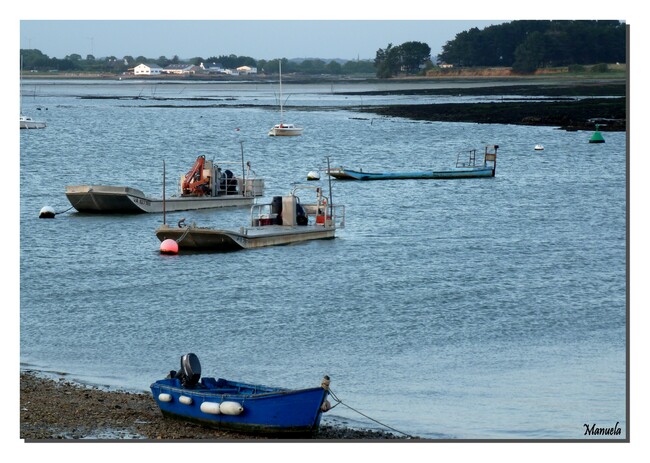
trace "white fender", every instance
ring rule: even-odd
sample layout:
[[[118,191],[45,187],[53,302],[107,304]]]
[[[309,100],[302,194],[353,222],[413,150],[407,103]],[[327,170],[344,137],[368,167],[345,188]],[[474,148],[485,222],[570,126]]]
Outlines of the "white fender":
[[[190,405],[193,403],[193,399],[190,397],[181,395],[179,398],[179,402],[186,405]]]
[[[211,414],[215,414],[215,415],[220,413],[220,407],[219,403],[211,402],[203,402],[200,406],[200,410],[204,413]]]
[[[225,401],[220,404],[220,413],[228,415],[238,415],[242,413],[244,409],[242,405],[236,402],[229,401]]]
[[[170,402],[172,401],[172,397],[170,394],[166,393],[160,393],[158,397],[159,401],[164,402]]]

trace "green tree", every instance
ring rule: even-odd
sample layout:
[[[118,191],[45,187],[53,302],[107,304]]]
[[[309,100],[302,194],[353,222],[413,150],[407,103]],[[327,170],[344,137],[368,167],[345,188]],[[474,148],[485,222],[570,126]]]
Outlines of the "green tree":
[[[545,43],[544,36],[539,32],[532,32],[525,41],[516,48],[515,53],[515,61],[512,66],[513,71],[520,73],[532,73],[538,68],[543,66],[543,61],[545,54]]]
[[[400,62],[399,47],[393,47],[392,43],[389,43],[386,49],[380,49],[376,52],[375,65],[377,78],[389,78],[398,74],[400,70]]]
[[[399,48],[399,54],[402,67],[407,73],[416,73],[420,71],[420,66],[424,66],[426,62],[430,60],[431,48],[425,43],[412,41],[403,43]]]
[[[331,60],[325,67],[325,71],[329,74],[337,75],[342,74],[343,71],[342,66],[340,63],[334,60]]]

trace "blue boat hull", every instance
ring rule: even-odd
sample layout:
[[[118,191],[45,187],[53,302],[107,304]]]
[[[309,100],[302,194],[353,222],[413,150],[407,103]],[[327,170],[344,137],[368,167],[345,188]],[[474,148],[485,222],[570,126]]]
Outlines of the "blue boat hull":
[[[238,383],[221,379],[203,378],[199,384],[190,388],[183,387],[178,379],[170,378],[157,381],[151,385],[152,394],[164,416],[196,423],[217,429],[259,434],[307,435],[318,431],[322,414],[321,408],[327,397],[328,391],[322,387],[294,390]],[[224,408],[224,402],[239,404],[243,410],[238,414],[230,414],[222,412],[215,412],[214,409]]]
[[[452,179],[493,177],[495,173],[493,167],[487,168],[476,168],[458,169],[446,171],[399,172],[389,173],[384,173],[356,171],[348,169],[333,169],[329,171],[331,176],[341,180],[385,180],[408,179]]]

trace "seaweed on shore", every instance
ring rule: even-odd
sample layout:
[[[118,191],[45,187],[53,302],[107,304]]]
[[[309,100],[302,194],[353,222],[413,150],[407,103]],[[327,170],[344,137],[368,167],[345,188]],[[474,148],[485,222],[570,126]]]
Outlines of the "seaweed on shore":
[[[626,98],[594,98],[573,101],[531,102],[456,103],[411,105],[397,105],[354,108],[360,112],[377,114],[382,116],[401,117],[418,120],[445,122],[465,122],[543,126],[557,126],[567,130],[593,130],[598,122],[601,131],[626,131]]]

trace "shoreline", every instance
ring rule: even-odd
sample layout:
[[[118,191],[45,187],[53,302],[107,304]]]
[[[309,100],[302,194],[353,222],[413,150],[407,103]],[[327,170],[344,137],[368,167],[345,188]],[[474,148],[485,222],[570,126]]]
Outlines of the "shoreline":
[[[29,442],[83,440],[88,441],[122,441],[127,440],[150,441],[203,441],[238,442],[268,440],[282,441],[295,440],[222,431],[164,417],[150,394],[124,391],[108,391],[63,379],[51,379],[40,376],[37,371],[20,371],[20,439]],[[353,441],[384,440],[401,440],[397,435],[381,431],[356,429],[321,424],[319,431],[312,437],[300,441],[340,440]]]

